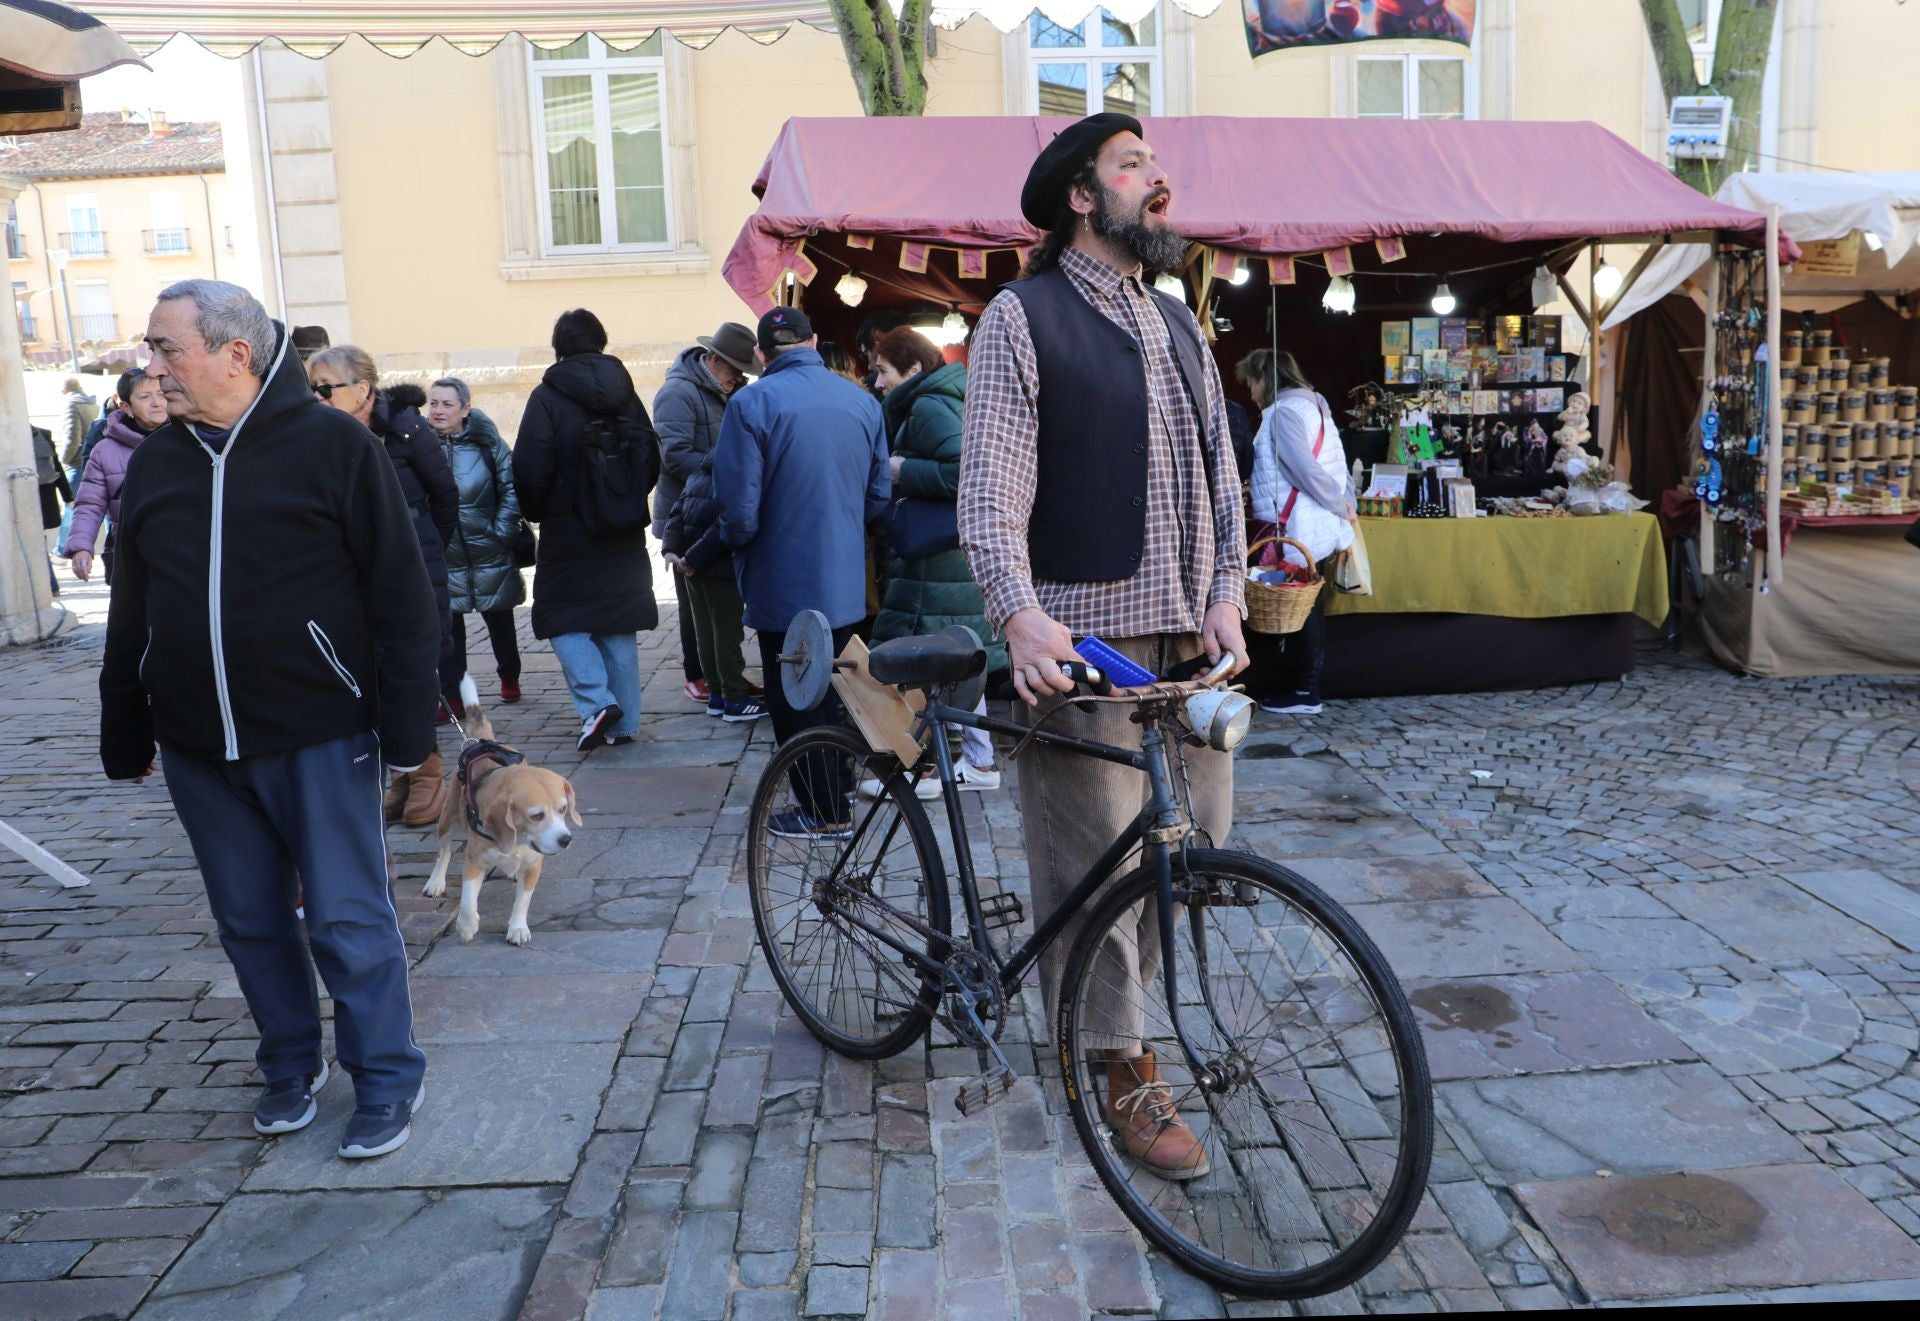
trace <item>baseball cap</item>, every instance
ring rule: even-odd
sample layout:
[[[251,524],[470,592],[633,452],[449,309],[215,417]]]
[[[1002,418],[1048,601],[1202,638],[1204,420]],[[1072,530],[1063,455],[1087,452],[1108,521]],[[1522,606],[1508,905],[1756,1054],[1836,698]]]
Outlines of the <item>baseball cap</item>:
[[[804,342],[815,334],[809,320],[801,309],[795,306],[776,306],[761,317],[757,329],[757,342],[763,353]]]

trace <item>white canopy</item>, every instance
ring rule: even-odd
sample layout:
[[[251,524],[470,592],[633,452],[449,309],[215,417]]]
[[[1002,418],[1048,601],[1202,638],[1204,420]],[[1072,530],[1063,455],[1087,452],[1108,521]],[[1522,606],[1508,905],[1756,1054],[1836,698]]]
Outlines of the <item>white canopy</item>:
[[[1875,293],[1902,293],[1920,286],[1920,173],[1744,173],[1733,176],[1715,193],[1718,201],[1763,213],[1778,205],[1781,211],[1781,232],[1801,245],[1862,234],[1856,271],[1849,275],[1814,274],[1797,269],[1783,274],[1783,306],[1792,311],[1827,311]],[[1708,245],[1678,245],[1656,256],[1605,321],[1606,329],[1620,324],[1674,290],[1703,267],[1711,256]],[[1868,234],[1881,245],[1876,251]]]

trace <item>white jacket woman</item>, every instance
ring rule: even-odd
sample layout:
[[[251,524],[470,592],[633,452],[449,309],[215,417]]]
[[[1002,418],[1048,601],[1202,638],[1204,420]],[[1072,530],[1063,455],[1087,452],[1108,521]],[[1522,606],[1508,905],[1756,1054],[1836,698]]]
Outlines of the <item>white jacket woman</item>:
[[[1284,534],[1308,546],[1316,563],[1352,545],[1355,533],[1348,516],[1354,495],[1340,434],[1325,399],[1309,388],[1281,389],[1271,405],[1265,409],[1254,443],[1255,458],[1252,482],[1252,506],[1256,522],[1276,524],[1285,521]]]

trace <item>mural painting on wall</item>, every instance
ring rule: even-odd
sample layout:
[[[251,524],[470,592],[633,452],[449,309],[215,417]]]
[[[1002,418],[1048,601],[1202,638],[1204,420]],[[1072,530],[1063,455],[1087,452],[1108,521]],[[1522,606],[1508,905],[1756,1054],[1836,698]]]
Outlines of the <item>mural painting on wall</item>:
[[[1249,49],[1254,57],[1296,47],[1358,42],[1379,39],[1434,39],[1470,44],[1477,0],[1242,0]]]

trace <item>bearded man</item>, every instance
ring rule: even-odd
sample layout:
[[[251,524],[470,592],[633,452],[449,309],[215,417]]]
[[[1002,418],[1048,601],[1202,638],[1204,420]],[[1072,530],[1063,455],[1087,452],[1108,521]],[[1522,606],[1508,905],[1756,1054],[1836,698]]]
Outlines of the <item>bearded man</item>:
[[[993,299],[972,335],[958,504],[959,529],[991,620],[1008,638],[1013,682],[1033,722],[1045,719],[1049,729],[1137,749],[1140,734],[1123,705],[1054,711],[1074,686],[1059,666],[1078,657],[1074,638],[1095,635],[1158,675],[1204,652],[1213,662],[1229,652],[1243,669],[1245,541],[1239,483],[1217,369],[1186,304],[1151,289],[1153,274],[1182,268],[1189,245],[1170,227],[1172,188],[1135,118],[1103,112],[1069,127],[1040,153],[1022,190],[1022,214],[1047,235],[1022,277]],[[1132,931],[1110,939],[1095,970],[1108,995],[1088,1027],[1108,1042],[1106,1115],[1131,1156],[1165,1178],[1194,1178],[1208,1170],[1204,1151],[1177,1112],[1145,1043],[1140,987],[1159,978],[1160,950],[1152,904],[1145,904]],[[1034,743],[1021,758],[1021,799],[1036,923],[1043,922],[1145,804],[1150,790],[1144,774]],[[1194,822],[1219,844],[1231,825],[1231,760],[1207,749],[1187,754]],[[1042,963],[1042,988],[1050,1008],[1084,915],[1071,922]]]

